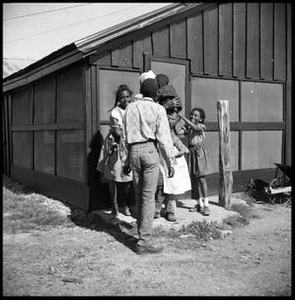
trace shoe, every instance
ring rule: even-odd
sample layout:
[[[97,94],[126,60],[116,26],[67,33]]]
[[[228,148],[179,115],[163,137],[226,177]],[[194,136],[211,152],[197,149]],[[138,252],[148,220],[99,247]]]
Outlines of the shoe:
[[[125,206],[125,207],[119,209],[121,213],[127,216],[131,216],[131,213],[129,207]]]
[[[200,212],[200,205],[198,204],[196,205],[192,208],[189,209],[190,212]]]
[[[111,213],[114,217],[118,217],[118,211],[117,210],[113,208]]]
[[[176,219],[174,215],[174,213],[167,212],[166,215],[166,217],[167,221],[174,222],[176,221]]]
[[[150,245],[146,246],[142,246],[136,245],[135,251],[138,255],[151,254],[155,254],[160,253],[162,252],[164,248],[162,246],[158,246],[160,247]]]
[[[156,212],[154,216],[154,219],[159,219],[161,216],[160,212]]]
[[[208,206],[205,206],[204,208],[204,212],[202,213],[206,216],[209,216],[210,214],[210,210]]]
[[[125,207],[124,214],[124,215],[129,216],[131,216],[131,213],[129,207]]]
[[[198,211],[202,214],[204,214],[205,211],[204,206],[200,206],[200,211]]]

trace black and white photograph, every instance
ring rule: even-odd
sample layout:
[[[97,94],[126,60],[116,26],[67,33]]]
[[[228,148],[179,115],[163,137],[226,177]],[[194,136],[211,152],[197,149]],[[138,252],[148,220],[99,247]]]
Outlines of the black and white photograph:
[[[292,297],[292,204],[294,181],[292,166],[292,2],[3,2],[3,11],[2,184],[2,297],[9,297],[168,297],[227,296]]]

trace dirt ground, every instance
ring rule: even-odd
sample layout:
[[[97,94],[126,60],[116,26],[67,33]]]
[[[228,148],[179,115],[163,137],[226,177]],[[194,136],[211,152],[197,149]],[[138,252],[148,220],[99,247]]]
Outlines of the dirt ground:
[[[192,235],[182,236],[182,242],[177,242],[162,236],[156,238],[156,242],[165,245],[164,253],[140,256],[132,251],[126,239],[113,228],[101,227],[86,228],[82,226],[55,228],[48,231],[35,231],[19,234],[3,234],[3,296],[291,296],[291,208],[287,207],[259,204],[255,204],[255,208],[261,218],[251,220],[249,225],[233,229],[233,233],[224,239],[214,240],[199,244]]]

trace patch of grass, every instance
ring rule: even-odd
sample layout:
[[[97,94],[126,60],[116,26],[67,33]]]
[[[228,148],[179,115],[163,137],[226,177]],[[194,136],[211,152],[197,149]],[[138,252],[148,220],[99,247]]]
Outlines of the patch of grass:
[[[211,222],[209,223],[204,220],[202,222],[198,221],[194,221],[189,224],[186,226],[181,226],[183,227],[179,230],[172,229],[166,230],[162,227],[161,226],[157,227],[153,230],[153,236],[157,237],[164,236],[171,238],[178,238],[182,235],[190,235],[194,236],[195,239],[199,241],[207,241],[211,239],[216,239],[220,238],[221,234],[222,227],[215,222]]]
[[[196,221],[191,222],[188,226],[184,227],[181,231],[182,234],[190,234],[194,235],[197,239],[198,240],[203,241],[207,241],[211,239],[216,239],[220,238],[221,234],[221,227],[218,225],[216,221],[215,222],[211,222],[209,223],[204,220],[202,222]]]
[[[69,218],[71,212],[70,208],[65,205],[58,200],[50,199],[39,194],[34,193],[26,194],[21,191],[28,191],[22,186],[6,179],[6,187],[3,187],[3,226],[4,232],[11,233],[22,232],[26,232],[30,230],[46,230],[52,227],[61,226],[72,226],[73,224]]]
[[[223,219],[223,224],[224,224],[231,227],[232,228],[245,226],[249,224],[250,223],[249,219],[248,219],[241,215],[237,215],[233,216],[230,216],[224,220]]]
[[[33,191],[27,187],[18,182],[12,180],[8,177],[5,175],[2,176],[3,182],[3,187],[4,187],[9,190],[15,194],[28,194],[33,193]]]

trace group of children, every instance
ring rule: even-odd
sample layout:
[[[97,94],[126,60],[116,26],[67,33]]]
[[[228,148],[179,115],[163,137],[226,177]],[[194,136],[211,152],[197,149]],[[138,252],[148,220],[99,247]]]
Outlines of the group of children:
[[[163,204],[165,205],[165,212],[164,216],[167,220],[172,222],[176,221],[176,215],[177,199],[187,191],[192,190],[192,198],[196,199],[197,203],[190,211],[195,212],[199,212],[206,216],[210,214],[207,185],[205,176],[212,173],[208,152],[204,144],[205,134],[206,128],[204,124],[206,116],[204,110],[200,108],[193,108],[188,118],[184,117],[179,114],[182,109],[182,103],[173,86],[169,84],[169,78],[163,74],[155,75],[151,70],[142,74],[139,79],[141,83],[148,78],[156,79],[159,88],[157,98],[157,102],[166,109],[168,119],[175,152],[174,166],[175,174],[172,178],[168,178],[164,158],[160,156],[160,169],[157,189],[155,196],[155,219],[160,218]],[[120,212],[126,215],[131,215],[135,205],[135,201],[132,183],[132,171],[127,175],[123,172],[123,168],[120,159],[120,140],[123,116],[127,105],[132,101],[138,101],[141,97],[140,93],[134,96],[132,90],[126,85],[120,85],[117,90],[115,104],[110,113],[110,130],[104,141],[97,167],[97,170],[104,174],[109,183],[110,194],[112,202],[112,213],[115,217]],[[188,136],[188,146],[184,145],[180,137]]]

